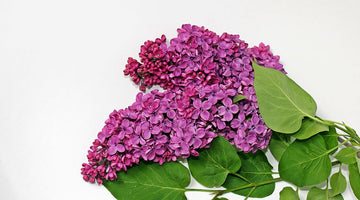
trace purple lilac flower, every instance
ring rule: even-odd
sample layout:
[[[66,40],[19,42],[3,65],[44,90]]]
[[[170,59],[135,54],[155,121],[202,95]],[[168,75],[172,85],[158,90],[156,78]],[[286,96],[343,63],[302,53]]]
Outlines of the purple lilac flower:
[[[226,98],[222,100],[223,106],[220,106],[218,109],[218,111],[219,115],[223,116],[223,121],[231,121],[233,118],[233,114],[235,114],[239,111],[239,107],[237,105],[233,104],[233,102],[230,98]]]
[[[197,149],[208,148],[217,134],[223,135],[229,142],[245,152],[255,152],[259,149],[264,149],[268,145],[272,132],[265,124],[260,115],[253,84],[254,78],[254,72],[251,64],[254,59],[262,66],[273,68],[286,73],[279,61],[279,56],[274,56],[270,50],[270,47],[263,44],[249,48],[247,43],[241,40],[238,35],[233,35],[225,33],[220,36],[213,32],[203,27],[186,24],[177,30],[178,36],[170,40],[170,45],[166,45],[166,39],[164,35],[154,41],[147,41],[141,47],[139,55],[140,61],[129,57],[124,74],[130,76],[135,84],[143,91],[155,85],[162,87],[165,91],[152,90],[149,94],[139,93],[136,97],[136,101],[127,108],[112,112],[101,131],[88,152],[88,163],[84,163],[81,172],[85,181],[102,183],[103,179],[112,180],[117,178],[116,172],[127,169],[141,160],[155,161],[160,164],[176,160],[180,157],[199,156]],[[232,100],[238,94],[247,96],[246,98],[234,104]]]
[[[212,106],[211,102],[207,100],[203,102],[202,103],[200,99],[196,99],[193,101],[193,105],[195,109],[193,112],[192,118],[194,119],[198,119],[199,115],[204,120],[209,120],[210,116],[210,112],[208,111],[211,107]]]
[[[108,144],[109,148],[108,151],[109,155],[113,155],[118,152],[120,152],[120,153],[125,151],[125,147],[121,144],[119,143],[120,141],[120,137],[118,135],[114,135],[108,140]]]

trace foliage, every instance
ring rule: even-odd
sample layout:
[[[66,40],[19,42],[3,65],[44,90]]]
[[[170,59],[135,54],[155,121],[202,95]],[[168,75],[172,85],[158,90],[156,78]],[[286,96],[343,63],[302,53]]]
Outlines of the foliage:
[[[192,156],[187,159],[189,170],[178,162],[171,162],[161,165],[154,163],[142,162],[126,171],[118,172],[116,181],[105,181],[103,185],[118,199],[128,199],[132,200],[149,199],[160,199],[165,200],[176,199],[186,199],[185,192],[189,191],[208,192],[214,195],[214,200],[228,200],[223,195],[230,192],[246,197],[265,198],[273,193],[275,186],[275,182],[284,181],[291,183],[297,186],[296,192],[292,187],[284,187],[280,193],[280,200],[299,200],[298,190],[306,190],[303,186],[310,186],[307,196],[307,200],[343,200],[342,194],[346,189],[347,181],[343,173],[342,165],[348,165],[350,185],[355,196],[360,200],[360,161],[359,154],[360,140],[355,131],[346,124],[322,119],[316,116],[316,104],[313,98],[290,78],[278,70],[262,67],[253,61],[255,76],[254,85],[261,115],[266,125],[274,131],[268,147],[271,153],[278,161],[279,172],[273,172],[265,153],[259,150],[254,153],[238,152],[230,142],[220,135],[214,139],[209,148],[200,150],[198,156]],[[211,189],[199,189],[187,188],[190,182],[190,173],[201,184],[208,187],[216,187]],[[242,94],[234,97],[233,102],[240,102],[248,98]],[[339,171],[331,175],[332,167],[339,165]],[[315,187],[321,183],[325,183],[325,188]],[[274,174],[281,177],[274,178]]]

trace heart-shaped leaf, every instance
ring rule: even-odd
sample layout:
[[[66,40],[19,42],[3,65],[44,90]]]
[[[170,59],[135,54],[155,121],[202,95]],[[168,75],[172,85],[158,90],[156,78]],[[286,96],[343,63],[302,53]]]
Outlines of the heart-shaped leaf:
[[[290,187],[285,187],[285,189],[284,187],[280,193],[280,200],[300,200],[298,193],[295,191]]]
[[[333,127],[329,127],[329,131],[323,132],[320,135],[324,138],[326,145],[327,149],[329,150],[334,148],[338,146],[338,136],[340,136],[336,133],[336,129]],[[337,148],[330,152],[331,155],[337,151]]]
[[[213,140],[210,148],[201,150],[198,157],[192,157],[188,159],[189,168],[194,178],[200,183],[205,186],[210,187],[218,187],[222,185],[225,181],[229,173],[234,173],[240,169],[241,165],[241,161],[234,148],[223,136],[219,136]]]
[[[290,136],[289,135],[273,132],[269,145],[269,148],[273,156],[279,161],[282,155],[290,144],[291,144]]]
[[[318,133],[326,131],[329,131],[329,127],[323,124],[321,124],[311,119],[307,118],[305,118],[302,123],[301,127],[295,134],[291,135],[296,138],[301,140],[309,138]]]
[[[340,172],[333,174],[330,179],[330,184],[333,191],[333,196],[337,196],[336,195],[341,193],[345,191],[347,184],[347,182],[344,175]]]
[[[164,163],[161,167],[158,163],[149,163],[141,162],[138,166],[134,166],[127,171],[122,171],[118,173],[118,179],[114,181],[104,181],[104,185],[112,194],[117,200],[138,200],[142,199],[153,200],[186,200],[185,191],[185,187],[189,185],[190,181],[190,174],[187,168],[177,162]]]
[[[328,196],[326,190],[323,190],[319,188],[315,187],[313,187],[313,189],[312,187],[308,193],[307,198],[307,200],[327,200],[328,198]]]
[[[291,144],[286,150],[283,154],[279,163],[279,170],[280,176],[283,180],[291,182],[300,187],[305,186],[314,185],[320,183],[324,181],[329,177],[332,167],[330,159],[328,155],[329,151],[327,149],[324,140],[320,135],[316,135],[306,140],[298,140]]]
[[[258,102],[261,115],[264,120],[265,124],[273,130],[283,133],[293,133],[300,129],[303,117],[314,117],[317,108],[314,99],[304,90],[291,79],[280,71],[271,68],[261,67],[255,62],[252,63],[255,73],[254,86]]]
[[[316,187],[314,187],[310,189],[307,196],[307,200],[344,200],[341,194],[340,194],[334,196],[333,190],[329,190],[325,189],[324,190]]]
[[[356,157],[357,151],[350,147],[346,147],[346,148],[340,150],[339,153],[336,154],[335,157],[337,159],[341,162],[345,164],[351,164],[356,163]]]
[[[338,194],[334,196],[334,191],[332,189],[328,189],[328,200],[344,200],[343,196],[340,194]]]
[[[354,163],[349,165],[349,179],[352,190],[355,196],[359,199],[360,199],[360,177],[359,168],[357,164],[358,163]]]
[[[228,189],[236,188],[238,187],[247,185],[251,183],[256,183],[273,179],[271,173],[272,167],[269,163],[265,155],[262,151],[257,151],[255,154],[251,153],[245,153],[241,152],[239,155],[242,161],[242,167],[238,173],[247,180],[245,180],[233,175],[229,175],[225,182],[223,186]],[[265,185],[254,187],[250,187],[245,189],[234,191],[234,193],[244,196],[256,197],[260,198],[268,196],[272,194],[275,188],[275,183],[271,183]]]

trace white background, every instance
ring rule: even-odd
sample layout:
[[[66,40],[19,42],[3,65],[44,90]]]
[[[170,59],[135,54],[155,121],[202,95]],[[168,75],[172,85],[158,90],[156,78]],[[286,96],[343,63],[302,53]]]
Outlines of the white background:
[[[327,119],[344,121],[360,132],[360,88],[360,0],[328,1],[284,1],[197,1],[193,0],[165,1],[121,1],[63,0],[59,1],[39,0],[0,0],[0,200],[40,199],[49,200],[80,199],[113,199],[109,192],[103,187],[84,182],[80,173],[81,164],[86,161],[87,150],[112,110],[126,107],[132,103],[138,90],[122,72],[128,57],[136,57],[144,41],[151,40],[164,34],[169,38],[176,37],[176,29],[184,23],[201,25],[220,34],[224,32],[238,34],[252,46],[263,42],[270,45],[274,53],[281,56],[281,61],[289,75],[314,97],[318,105],[318,115]],[[188,193],[189,200],[202,199],[211,199],[211,197],[200,193]],[[281,187],[277,187],[273,195],[267,199],[277,199]],[[345,194],[345,199],[356,199],[348,190]],[[234,195],[231,199],[240,199]]]

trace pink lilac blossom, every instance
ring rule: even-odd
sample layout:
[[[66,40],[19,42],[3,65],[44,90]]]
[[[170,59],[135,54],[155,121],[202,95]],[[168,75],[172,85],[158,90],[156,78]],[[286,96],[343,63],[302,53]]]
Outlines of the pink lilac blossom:
[[[88,152],[88,163],[84,163],[81,170],[84,180],[101,184],[103,179],[112,180],[117,178],[116,171],[125,170],[141,160],[152,161],[162,163],[176,160],[181,157],[198,156],[198,150],[209,147],[213,139],[219,134],[223,136],[233,145],[245,152],[255,152],[259,149],[264,149],[268,145],[272,132],[264,123],[260,115],[253,85],[254,77],[254,72],[251,65],[254,59],[261,65],[279,70],[285,73],[283,67],[279,62],[279,56],[274,56],[269,47],[262,43],[257,47],[248,48],[248,44],[238,38],[239,36],[225,33],[220,36],[202,27],[186,24],[178,30],[178,36],[170,40],[170,45],[166,45],[166,39],[164,35],[154,41],[148,41],[142,46],[139,54],[140,62],[133,58],[129,58],[124,74],[129,75],[134,83],[139,85],[141,92],[157,84],[166,91],[162,92],[154,90],[147,94],[139,93],[135,102],[127,108],[112,112],[101,131]],[[237,95],[245,95],[246,98],[236,103],[231,100]]]

